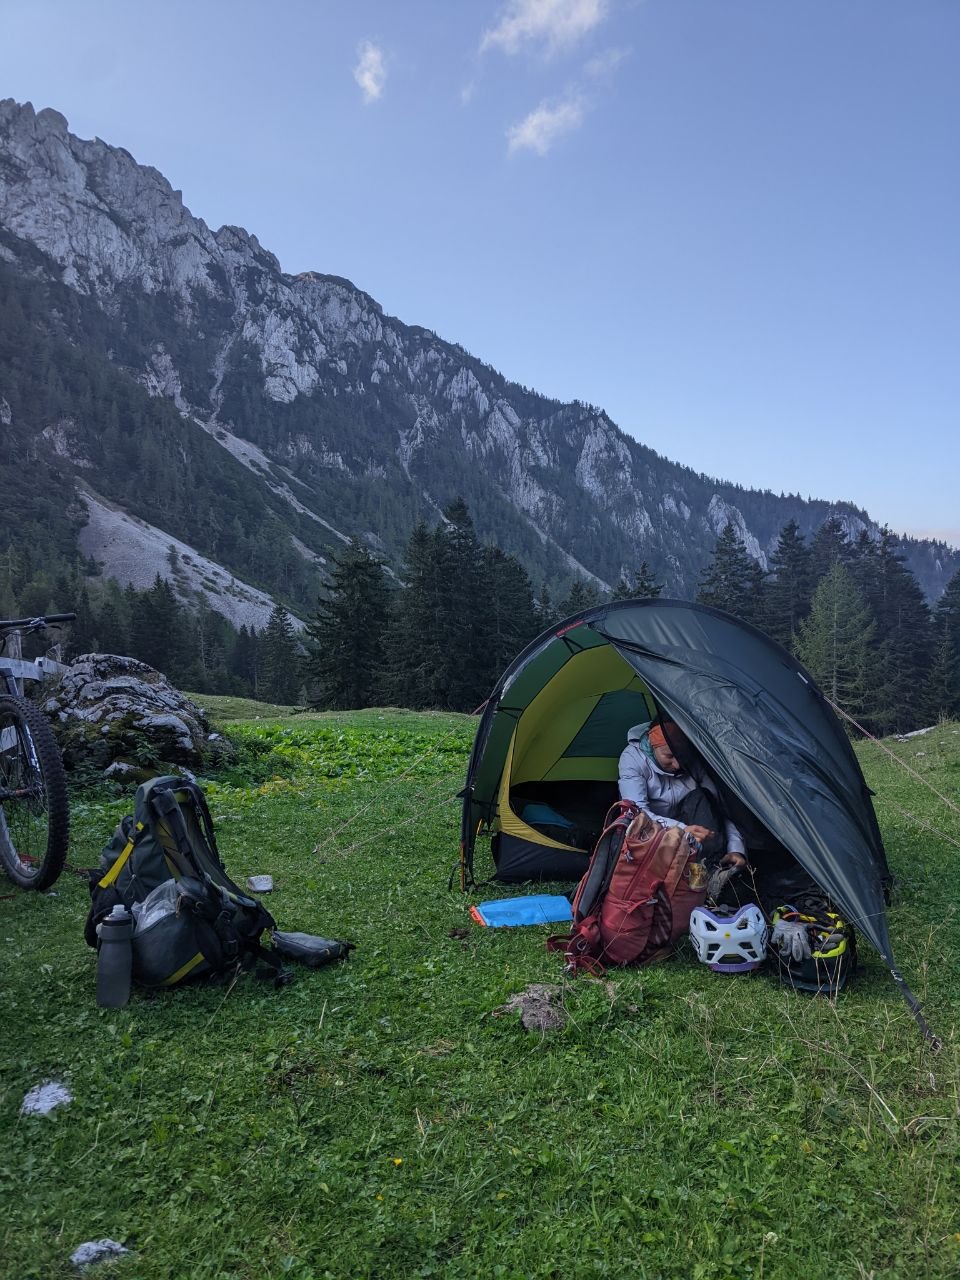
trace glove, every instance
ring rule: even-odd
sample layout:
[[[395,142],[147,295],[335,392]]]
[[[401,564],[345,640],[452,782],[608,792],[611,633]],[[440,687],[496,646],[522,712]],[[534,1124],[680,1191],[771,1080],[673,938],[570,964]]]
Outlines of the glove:
[[[737,873],[739,868],[716,866],[710,873],[707,881],[706,892],[707,899],[717,904],[724,887]]]
[[[796,963],[812,958],[807,926],[804,922],[779,920],[774,927],[771,936],[771,942],[778,950],[782,958],[788,962],[792,959]]]

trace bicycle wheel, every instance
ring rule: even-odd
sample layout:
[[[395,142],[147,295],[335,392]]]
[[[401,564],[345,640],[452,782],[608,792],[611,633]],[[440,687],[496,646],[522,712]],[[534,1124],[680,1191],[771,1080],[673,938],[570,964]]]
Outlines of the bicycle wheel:
[[[60,753],[50,726],[41,711],[29,701],[10,695],[1,695],[0,700],[0,862],[9,877],[19,886],[41,890],[52,885],[61,872],[66,858],[69,835],[69,813],[66,780]]]

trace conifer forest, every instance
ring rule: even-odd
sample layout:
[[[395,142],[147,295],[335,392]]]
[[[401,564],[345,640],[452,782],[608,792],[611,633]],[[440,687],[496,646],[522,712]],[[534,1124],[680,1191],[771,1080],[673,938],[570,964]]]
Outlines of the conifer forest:
[[[471,712],[481,704],[506,666],[541,631],[582,610],[604,602],[658,596],[663,589],[645,561],[623,575],[609,595],[578,576],[561,599],[532,581],[518,559],[479,539],[467,504],[457,498],[432,527],[421,521],[410,533],[401,574],[395,574],[357,538],[332,556],[328,583],[302,629],[282,603],[275,607],[265,628],[234,627],[211,607],[188,608],[159,573],[150,589],[139,591],[96,576],[96,566],[80,562],[53,572],[26,547],[9,545],[0,557],[0,613],[12,617],[72,608],[79,615],[64,637],[65,658],[93,651],[125,653],[162,671],[179,687],[323,709],[354,709],[382,705]],[[931,607],[888,532],[847,542],[840,520],[828,519],[808,543],[792,520],[782,529],[767,573],[745,550],[730,523],[723,529],[699,580],[696,601],[727,611],[764,631],[800,659],[832,702],[873,734],[901,733],[960,714],[960,573],[954,575],[939,601]]]

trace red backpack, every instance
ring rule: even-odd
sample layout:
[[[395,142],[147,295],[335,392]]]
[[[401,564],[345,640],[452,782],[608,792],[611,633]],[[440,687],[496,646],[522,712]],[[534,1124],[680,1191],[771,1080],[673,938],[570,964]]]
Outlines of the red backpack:
[[[701,847],[679,827],[663,827],[630,802],[621,801],[608,812],[603,831],[573,898],[573,929],[570,935],[549,938],[547,948],[565,953],[568,971],[602,973],[605,965],[643,964],[666,957],[679,937],[688,930],[691,912],[705,901],[706,887],[691,887],[691,864],[698,861]]]

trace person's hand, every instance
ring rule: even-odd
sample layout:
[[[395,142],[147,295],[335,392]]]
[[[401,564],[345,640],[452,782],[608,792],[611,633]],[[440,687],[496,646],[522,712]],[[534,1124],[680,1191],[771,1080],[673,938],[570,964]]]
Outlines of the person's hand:
[[[684,830],[702,845],[710,836],[714,834],[712,830],[700,825],[688,825]]]
[[[736,852],[730,851],[723,856],[720,861],[720,865],[724,867],[728,867],[734,870],[739,870],[743,868],[747,865],[747,859],[743,854]]]

